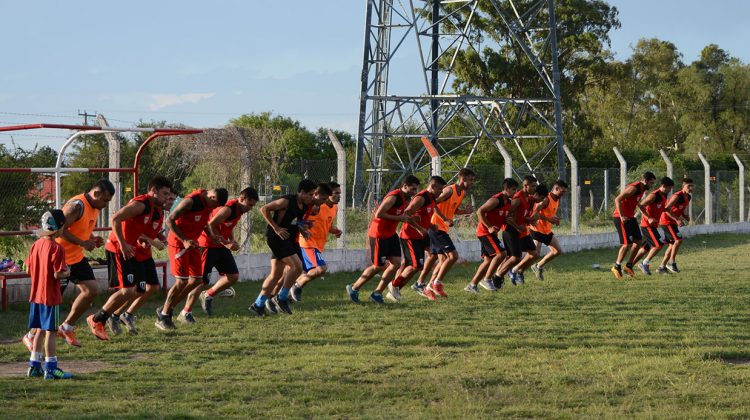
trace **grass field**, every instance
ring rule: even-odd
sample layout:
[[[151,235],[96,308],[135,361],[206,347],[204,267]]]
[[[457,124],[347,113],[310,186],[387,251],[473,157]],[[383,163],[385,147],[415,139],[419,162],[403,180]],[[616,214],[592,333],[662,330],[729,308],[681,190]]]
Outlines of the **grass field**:
[[[237,286],[238,298],[217,300],[215,316],[210,319],[197,312],[199,324],[166,334],[153,328],[155,302],[145,308],[139,321],[142,333],[134,337],[122,335],[105,344],[81,328],[83,348],[73,349],[60,342],[60,365],[74,372],[80,361],[98,361],[104,370],[53,383],[22,377],[0,377],[0,417],[311,417],[426,418],[563,417],[649,417],[653,418],[718,417],[749,418],[750,406],[750,237],[737,235],[690,237],[679,260],[683,274],[615,281],[607,270],[613,258],[613,249],[566,255],[549,267],[545,283],[530,279],[524,287],[507,287],[498,293],[475,296],[461,291],[474,266],[459,266],[447,280],[448,299],[429,303],[406,291],[404,302],[380,307],[372,303],[354,305],[345,300],[344,287],[356,274],[333,274],[307,288],[293,316],[250,318],[245,309],[258,292],[259,283],[245,283]],[[25,329],[27,306],[19,304],[0,316],[0,339],[19,339]],[[29,357],[21,342],[0,345],[0,364],[25,361]],[[603,270],[592,270],[593,263],[601,263]]]

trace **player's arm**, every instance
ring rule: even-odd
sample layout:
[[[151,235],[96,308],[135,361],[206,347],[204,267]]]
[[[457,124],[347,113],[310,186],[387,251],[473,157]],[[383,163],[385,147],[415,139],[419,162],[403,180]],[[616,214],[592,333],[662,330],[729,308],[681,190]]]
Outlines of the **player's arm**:
[[[497,208],[500,204],[500,200],[494,197],[490,197],[477,211],[477,216],[479,223],[482,223],[488,231],[492,234],[497,232],[501,229],[498,226],[492,225],[489,223],[484,214]]]
[[[276,212],[286,210],[289,205],[289,200],[286,198],[280,198],[261,207],[260,212],[266,222],[281,239],[288,239],[290,235],[286,228],[280,228],[276,223],[271,216],[271,212]]]
[[[414,196],[409,204],[405,210],[405,214],[409,216],[413,215],[423,207],[425,203],[425,198],[422,196]],[[427,236],[427,231],[414,220],[410,219],[407,223],[410,225],[424,236]]]
[[[672,213],[671,208],[675,205],[676,205],[679,198],[676,194],[673,194],[667,201],[665,205],[664,213],[667,217],[669,219],[673,220],[675,224],[679,223],[679,218]]]
[[[169,216],[166,220],[166,225],[177,237],[183,244],[184,248],[190,248],[198,245],[195,241],[187,238],[176,225],[177,218],[193,209],[193,199],[190,200],[182,200],[177,206],[174,211],[170,212]]]
[[[226,221],[230,217],[231,213],[231,207],[224,206],[214,214],[214,215],[209,221],[204,229],[206,233],[212,241],[218,244],[225,244],[228,242],[221,235],[219,229],[220,224]]]
[[[520,199],[511,199],[511,204],[508,215],[506,218],[506,224],[511,226],[519,232],[524,232],[526,228],[517,224],[515,218],[520,206]]]
[[[65,262],[64,253],[60,247],[60,251],[53,251],[52,258],[53,271],[54,271],[53,275],[55,279],[60,280],[69,277],[71,273],[69,266]]]
[[[656,194],[648,194],[648,196],[641,200],[641,202],[637,205],[642,215],[648,220],[649,224],[653,224],[656,220],[653,218],[648,216],[646,210],[646,206],[656,201]]]
[[[126,260],[135,257],[135,251],[133,246],[125,241],[124,234],[122,230],[122,223],[125,221],[142,215],[146,208],[145,204],[138,201],[134,201],[121,208],[111,216],[110,221],[113,231],[118,241],[122,255]]]
[[[406,214],[402,215],[393,215],[386,213],[397,203],[397,197],[394,195],[392,195],[387,197],[383,200],[378,208],[375,213],[375,217],[387,220],[402,222],[408,221],[410,217]]]
[[[621,202],[626,199],[630,197],[635,195],[637,191],[634,186],[628,186],[617,196],[616,196],[614,201],[615,203],[615,207],[619,214],[620,214],[620,218],[625,222],[628,218],[622,215],[621,206]]]

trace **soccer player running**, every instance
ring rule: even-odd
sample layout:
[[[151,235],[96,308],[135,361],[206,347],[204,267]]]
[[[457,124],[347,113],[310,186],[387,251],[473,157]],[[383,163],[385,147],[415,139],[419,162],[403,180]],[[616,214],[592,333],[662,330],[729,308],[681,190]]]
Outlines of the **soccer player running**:
[[[152,223],[163,218],[163,212],[162,207],[168,198],[172,187],[171,182],[164,177],[158,176],[149,181],[147,193],[135,197],[124,207],[119,210],[110,218],[112,230],[105,246],[110,284],[116,284],[116,290],[96,314],[89,315],[87,322],[93,334],[101,340],[110,340],[105,329],[105,324],[109,324],[114,333],[119,334],[119,325],[109,321],[112,313],[139,293],[145,292],[145,288],[136,287],[143,281],[145,286],[146,278],[157,278],[155,266],[151,263],[138,261],[136,257],[136,247],[141,236]]]
[[[387,299],[396,302],[401,301],[401,290],[414,274],[423,269],[425,251],[429,252],[430,245],[428,231],[433,228],[431,219],[434,212],[439,211],[436,207],[436,200],[447,182],[440,176],[431,176],[427,188],[418,193],[413,197],[404,211],[407,216],[415,215],[420,219],[415,223],[408,223],[402,224],[399,236],[403,257],[395,279],[387,286],[389,291],[386,295]]]
[[[341,237],[342,231],[332,225],[338,213],[338,204],[341,198],[341,185],[335,182],[327,183],[331,190],[327,201],[313,207],[312,211],[306,218],[309,225],[309,237],[300,234],[298,242],[301,249],[300,253],[302,262],[302,273],[295,282],[290,291],[290,295],[293,301],[301,303],[303,288],[313,280],[322,276],[328,269],[323,255],[329,234],[333,235],[337,238]]]
[[[306,226],[303,220],[314,204],[322,204],[330,194],[330,188],[326,185],[322,187],[324,191],[318,194],[320,201],[315,203],[315,194],[318,189],[317,184],[311,180],[305,179],[299,183],[297,194],[286,195],[263,206],[260,211],[267,224],[266,240],[272,254],[271,261],[271,271],[264,281],[261,291],[253,304],[248,308],[251,313],[261,317],[265,314],[266,302],[270,301],[269,306],[288,315],[292,313],[288,300],[291,287],[302,272],[302,264],[299,254],[299,245],[296,241],[301,229],[305,232]],[[277,296],[272,295],[275,286],[280,279],[283,283]]]
[[[518,189],[518,182],[510,177],[503,180],[502,191],[491,196],[477,211],[478,222],[476,232],[481,245],[481,254],[482,260],[469,284],[465,287],[465,291],[478,294],[478,285],[489,291],[497,291],[493,277],[505,257],[505,251],[498,238],[498,234],[505,224],[510,209],[512,198]],[[502,285],[502,279],[498,278],[498,284]]]
[[[65,262],[69,266],[71,273],[68,280],[76,285],[79,290],[79,294],[72,304],[70,312],[58,331],[59,335],[69,344],[77,347],[81,346],[75,335],[75,324],[88,308],[98,293],[97,283],[93,270],[83,252],[92,250],[103,245],[105,241],[100,237],[94,236],[93,232],[96,225],[100,210],[106,207],[115,193],[115,189],[112,183],[106,179],[100,179],[88,192],[73,197],[67,201],[63,208],[66,221],[61,234],[56,240],[65,250]]]
[[[642,214],[641,223],[640,223],[642,235],[645,239],[635,258],[636,263],[646,254],[646,258],[637,266],[647,275],[651,275],[650,266],[650,261],[659,251],[664,246],[658,231],[659,221],[665,209],[668,194],[670,193],[674,185],[673,179],[665,177],[660,180],[660,186],[644,198],[640,204],[645,210]]]
[[[665,273],[669,272],[676,273],[680,272],[676,263],[676,255],[683,241],[682,235],[679,230],[679,226],[683,226],[689,223],[689,216],[685,214],[691,200],[691,196],[694,186],[693,180],[689,178],[683,178],[681,190],[674,194],[669,198],[659,221],[661,227],[668,245],[660,267],[658,269],[658,273]]]
[[[214,268],[219,272],[220,277],[216,283],[207,290],[201,291],[201,287],[196,288],[188,295],[186,307],[192,308],[194,304],[196,295],[199,295],[202,309],[209,316],[213,315],[213,299],[220,292],[235,284],[239,279],[239,272],[232,251],[239,251],[239,245],[235,239],[233,231],[242,216],[253,208],[259,200],[258,192],[254,189],[249,187],[242,190],[237,198],[227,201],[225,205],[217,208],[212,211],[207,227],[200,235],[198,242],[202,250],[203,276],[203,285],[209,285],[211,273]],[[212,237],[221,239],[220,242],[213,241]]]
[[[209,215],[216,208],[227,203],[228,193],[225,188],[216,188],[211,190],[199,189],[188,194],[176,207],[166,219],[167,226],[170,230],[167,239],[171,270],[176,282],[170,289],[163,305],[157,308],[157,320],[154,325],[161,330],[176,329],[172,319],[173,308],[193,290],[203,284],[203,264],[200,250],[197,241],[203,230],[209,221]],[[179,313],[180,320],[187,323],[196,323],[192,313],[184,310]],[[212,240],[220,242],[220,238],[216,237]]]
[[[370,300],[379,304],[384,304],[382,293],[388,284],[393,280],[401,262],[401,250],[397,230],[399,223],[404,222],[418,223],[418,216],[405,214],[404,210],[408,199],[416,193],[420,183],[418,178],[412,175],[407,175],[400,188],[389,192],[384,198],[377,209],[368,231],[370,261],[371,265],[365,269],[355,283],[346,285],[346,290],[350,300],[355,303],[359,303],[359,294],[361,287],[378,273],[382,272],[381,279],[378,285],[370,296]]]
[[[437,212],[433,214],[432,221],[436,228],[428,231],[430,242],[431,252],[430,259],[438,258],[438,262],[433,271],[430,281],[421,294],[431,300],[435,300],[436,295],[447,297],[442,282],[446,275],[457,261],[459,256],[455,246],[448,233],[450,228],[454,223],[453,219],[455,215],[470,214],[475,210],[469,205],[463,209],[458,209],[476,178],[476,174],[468,168],[463,168],[457,173],[458,181],[451,185],[446,186],[437,200],[437,208],[444,217],[440,216]],[[420,289],[426,269],[420,276],[416,289]]]
[[[510,270],[510,277],[511,281],[514,285],[519,284],[524,284],[524,274],[526,269],[534,263],[538,259],[540,251],[531,237],[531,233],[530,229],[536,222],[540,215],[534,211],[536,205],[542,202],[547,198],[549,191],[545,185],[541,184],[536,186],[533,193],[529,198],[529,206],[525,214],[527,233],[521,236],[522,250],[526,253],[520,261]],[[526,246],[530,243],[535,248],[529,251]]]
[[[619,249],[616,261],[611,270],[617,280],[623,278],[623,271],[632,277],[636,276],[633,269],[635,259],[642,240],[641,232],[638,225],[635,215],[636,208],[640,209],[641,213],[645,213],[645,209],[640,206],[640,201],[646,191],[652,187],[656,179],[655,175],[652,172],[648,171],[642,174],[642,180],[629,184],[615,199],[615,209],[613,213],[613,220],[619,239],[621,245]],[[628,254],[628,250],[630,250],[630,256],[625,267],[622,267],[622,262]]]
[[[532,269],[535,274],[537,279],[544,280],[544,272],[546,264],[553,259],[562,255],[562,249],[552,230],[552,226],[559,226],[560,220],[557,214],[561,198],[565,195],[568,189],[568,184],[562,180],[557,180],[553,186],[552,190],[542,202],[537,204],[534,211],[538,216],[536,222],[530,225],[532,238],[535,242],[537,253],[541,255],[541,251],[542,245],[548,246],[549,252],[537,263],[532,265]]]
[[[512,196],[510,205],[503,229],[502,237],[507,257],[501,264],[496,275],[501,278],[515,267],[519,263],[524,252],[536,254],[536,248],[530,236],[527,226],[532,207],[532,196],[535,192],[537,187],[537,179],[531,175],[526,175],[523,179],[522,184],[522,188]],[[523,283],[523,275],[519,276],[511,272],[510,277],[513,284]],[[502,280],[498,283],[502,284]]]

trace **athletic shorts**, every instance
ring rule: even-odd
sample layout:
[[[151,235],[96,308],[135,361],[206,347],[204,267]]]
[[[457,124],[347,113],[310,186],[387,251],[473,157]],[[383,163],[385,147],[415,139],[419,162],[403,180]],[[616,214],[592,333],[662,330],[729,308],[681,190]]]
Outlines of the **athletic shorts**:
[[[505,249],[509,256],[517,257],[521,257],[524,252],[536,251],[536,247],[530,235],[523,236],[522,238],[517,230],[507,225],[505,232],[504,230],[502,236]]]
[[[155,262],[152,257],[145,260],[136,262],[136,281],[137,279],[136,289],[138,293],[145,293],[146,289],[146,285],[160,285],[160,280],[156,270]]]
[[[481,257],[494,257],[499,254],[501,254],[504,250],[496,233],[495,234],[485,235],[478,237],[481,245]]]
[[[136,265],[138,265],[134,258],[124,259],[122,253],[116,252],[106,251],[106,255],[108,264],[108,270],[109,286],[115,288],[128,288],[136,286],[137,280],[137,270]]]
[[[614,217],[613,220],[619,239],[621,245],[631,244],[636,241],[640,241],[642,237],[639,225],[635,218],[631,218],[624,222],[618,217]]]
[[[664,234],[664,238],[665,238],[664,242],[672,244],[677,240],[682,240],[682,235],[677,224],[670,224],[668,225],[662,225],[661,227]]]
[[[641,227],[641,231],[644,239],[644,248],[649,249],[652,247],[661,248],[663,244],[657,226],[651,227]]]
[[[59,305],[51,306],[34,303],[30,303],[28,328],[39,328],[45,331],[57,331],[59,323]]]
[[[69,266],[71,273],[70,278],[69,276],[68,281],[74,283],[78,283],[84,281],[93,281],[96,279],[92,268],[89,263],[89,261],[85,256],[82,260],[76,263]]]
[[[370,246],[369,251],[370,261],[374,266],[379,267],[386,265],[390,257],[401,257],[401,250],[398,236],[395,233],[393,236],[386,238],[379,238],[369,237],[369,244]]]
[[[220,275],[231,274],[238,274],[238,269],[234,257],[231,251],[224,247],[219,248],[204,248],[202,251],[203,277],[203,284],[210,284],[210,277],[211,273],[214,268],[218,271]]]
[[[429,249],[430,240],[426,238],[422,239],[409,239],[399,238],[402,252],[405,262],[405,266],[410,266],[417,270],[423,269],[424,264],[425,249]]]
[[[323,257],[322,253],[316,248],[301,248],[300,255],[301,261],[302,259],[303,271],[305,273],[311,270],[320,266],[326,266],[326,262]]]
[[[267,237],[267,242],[272,254],[272,259],[282,259],[290,256],[300,254],[300,249],[299,245],[295,240],[291,238],[284,240],[274,234],[273,236],[269,235]]]
[[[203,277],[203,267],[200,248],[198,247],[185,248],[181,246],[168,245],[168,250],[171,270],[172,274],[175,278],[184,279],[191,277]]]
[[[530,234],[532,239],[541,243],[547,246],[551,244],[554,234],[553,232],[548,233],[550,234],[546,234],[536,231],[531,230]]]
[[[457,250],[451,238],[447,232],[440,230],[428,229],[428,236],[430,240],[430,250],[431,254],[446,254]]]

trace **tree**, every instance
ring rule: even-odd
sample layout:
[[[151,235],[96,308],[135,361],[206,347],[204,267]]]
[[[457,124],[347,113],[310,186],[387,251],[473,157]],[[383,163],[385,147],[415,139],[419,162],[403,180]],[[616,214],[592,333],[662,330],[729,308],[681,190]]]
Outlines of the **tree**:
[[[37,226],[42,213],[54,206],[54,200],[50,203],[49,198],[42,195],[38,184],[44,179],[45,175],[32,173],[1,173],[0,178],[0,187],[4,193],[3,198],[0,202],[0,230],[18,230],[27,226]],[[4,145],[0,145],[0,167],[9,168],[51,167],[55,164],[57,153],[49,147],[44,147],[27,150],[14,146],[11,150]]]

